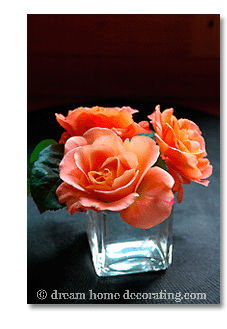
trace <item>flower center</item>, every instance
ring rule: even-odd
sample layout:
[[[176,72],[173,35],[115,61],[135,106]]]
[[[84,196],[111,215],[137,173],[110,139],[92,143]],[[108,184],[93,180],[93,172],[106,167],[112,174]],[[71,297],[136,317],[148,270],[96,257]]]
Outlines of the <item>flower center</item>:
[[[113,182],[114,178],[113,172],[109,169],[107,168],[103,168],[105,169],[101,169],[98,171],[90,171],[88,174],[88,178],[89,176],[90,182],[94,185],[104,186],[108,185],[111,186]]]

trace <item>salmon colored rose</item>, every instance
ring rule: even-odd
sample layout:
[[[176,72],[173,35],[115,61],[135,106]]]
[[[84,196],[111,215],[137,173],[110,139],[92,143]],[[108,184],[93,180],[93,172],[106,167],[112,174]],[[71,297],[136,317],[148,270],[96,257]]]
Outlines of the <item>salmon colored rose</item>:
[[[127,138],[131,138],[136,135],[143,133],[150,133],[149,124],[147,121],[143,121],[137,124],[133,120],[132,115],[139,111],[129,108],[131,107],[125,107],[105,108],[96,106],[91,108],[84,107],[80,107],[72,111],[69,111],[67,117],[65,117],[61,114],[55,114],[58,122],[66,131],[61,135],[60,143],[65,143],[67,139],[71,136],[82,136],[88,130],[94,127],[109,128],[116,132],[123,140]]]
[[[64,181],[58,188],[56,192],[60,203],[66,203],[67,209],[71,214],[89,209],[94,210],[98,212],[102,210],[120,211],[121,216],[123,220],[135,227],[146,229],[156,225],[163,221],[170,215],[174,199],[174,195],[172,189],[174,182],[173,177],[159,167],[151,167],[156,161],[159,155],[159,147],[153,140],[148,137],[142,136],[135,136],[131,140],[127,139],[124,142],[116,133],[109,129],[103,128],[92,128],[86,132],[83,136],[77,136],[69,138],[65,145],[65,153],[60,165],[60,177]]]
[[[212,167],[206,157],[207,155],[205,148],[205,141],[198,126],[192,121],[185,119],[181,119],[177,120],[173,113],[173,108],[167,109],[160,113],[160,105],[158,105],[153,113],[148,118],[150,119],[156,134],[155,134],[157,142],[160,147],[161,156],[167,164],[169,173],[172,175],[175,181],[173,191],[178,193],[177,198],[178,202],[181,202],[183,198],[183,191],[182,184],[188,184],[192,181],[199,183],[207,187],[210,181],[201,179],[207,179],[212,173]]]

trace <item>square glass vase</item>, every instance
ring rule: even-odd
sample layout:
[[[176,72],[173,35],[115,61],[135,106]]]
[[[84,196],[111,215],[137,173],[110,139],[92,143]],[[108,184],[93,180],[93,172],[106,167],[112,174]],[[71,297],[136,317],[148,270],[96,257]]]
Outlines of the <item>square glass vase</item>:
[[[172,262],[172,235],[173,213],[164,221],[158,225],[148,229],[143,229],[135,228],[122,220],[119,212],[107,211],[102,211],[98,213],[90,209],[86,214],[86,222],[87,234],[91,252],[94,267],[95,271],[98,276],[112,276],[130,274],[143,272],[165,270]]]

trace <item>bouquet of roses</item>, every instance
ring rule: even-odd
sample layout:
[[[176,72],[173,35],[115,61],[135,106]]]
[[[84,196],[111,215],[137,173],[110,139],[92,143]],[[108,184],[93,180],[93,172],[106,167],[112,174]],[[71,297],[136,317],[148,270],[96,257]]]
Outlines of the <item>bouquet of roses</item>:
[[[132,114],[139,112],[128,107],[114,108],[93,107],[89,108],[81,107],[69,112],[66,118],[61,114],[56,114],[57,121],[65,129],[58,143],[52,140],[46,140],[39,144],[33,152],[30,162],[29,175],[29,182],[31,194],[41,213],[47,210],[56,210],[66,206],[71,215],[77,212],[86,212],[88,208],[98,212],[104,210],[119,211],[122,219],[132,226],[146,229],[154,226],[165,220],[170,215],[174,202],[174,193],[179,203],[183,198],[183,184],[188,184],[192,181],[207,186],[210,181],[206,180],[212,173],[212,167],[206,157],[205,142],[198,126],[192,121],[185,119],[177,119],[173,114],[173,108],[167,109],[161,113],[159,104],[153,113],[148,117],[153,128],[152,130],[148,121],[134,122]]]

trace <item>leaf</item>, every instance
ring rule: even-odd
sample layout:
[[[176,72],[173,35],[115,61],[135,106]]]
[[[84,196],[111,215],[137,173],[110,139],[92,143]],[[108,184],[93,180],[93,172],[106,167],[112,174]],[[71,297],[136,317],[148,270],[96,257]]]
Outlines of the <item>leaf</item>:
[[[37,144],[30,157],[29,161],[29,165],[27,173],[27,196],[29,195],[31,191],[30,190],[30,181],[31,169],[33,165],[33,164],[37,159],[39,154],[42,150],[48,146],[53,144],[57,144],[57,142],[55,140],[51,139],[47,139],[42,141],[38,144]]]
[[[156,162],[153,166],[157,166],[163,169],[168,172],[168,169],[166,164],[164,160],[159,156],[158,160]]]
[[[140,136],[146,136],[152,139],[156,142],[155,133],[154,131],[151,131],[151,133],[144,133],[137,135]]]
[[[30,165],[36,161],[40,152],[45,148],[50,145],[54,144],[58,144],[57,143],[55,140],[51,139],[47,139],[42,141],[41,141],[35,148],[32,153],[30,157]]]
[[[59,176],[59,164],[63,157],[64,148],[64,144],[52,144],[42,150],[39,154],[37,159],[34,163],[30,171],[30,184],[31,194],[41,214],[47,210],[57,210],[64,207],[66,204],[60,204],[56,195],[56,190],[62,182]]]

